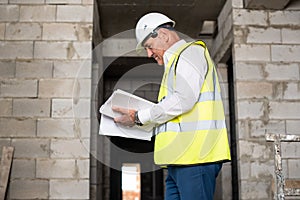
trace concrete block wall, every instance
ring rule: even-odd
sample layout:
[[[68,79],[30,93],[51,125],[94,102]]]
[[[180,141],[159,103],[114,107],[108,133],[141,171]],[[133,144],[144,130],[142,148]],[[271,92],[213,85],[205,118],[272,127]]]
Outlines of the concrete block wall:
[[[236,103],[236,111],[238,142],[239,183],[240,187],[240,199],[248,200],[253,199],[272,199],[274,190],[272,185],[274,181],[274,163],[272,143],[267,143],[264,137],[265,133],[296,134],[300,134],[300,92],[299,88],[300,80],[300,8],[280,10],[249,10],[232,5],[233,42],[233,46],[232,50],[233,54]],[[299,144],[283,144],[283,167],[284,173],[287,179],[300,179],[299,171],[300,149]]]
[[[5,0],[0,2],[0,146],[11,145],[15,147],[15,151],[8,195],[8,199],[89,199],[89,176],[90,156],[89,151],[91,103],[91,63],[93,7],[93,0]]]

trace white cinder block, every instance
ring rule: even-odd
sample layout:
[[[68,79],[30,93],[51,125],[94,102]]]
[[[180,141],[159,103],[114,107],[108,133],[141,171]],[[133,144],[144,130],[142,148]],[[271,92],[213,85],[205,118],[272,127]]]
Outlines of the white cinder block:
[[[35,160],[33,159],[14,159],[12,163],[11,176],[13,178],[27,178],[34,179],[35,177]]]
[[[21,0],[10,0],[8,1],[12,4],[43,4],[45,0],[25,0],[27,1]]]
[[[264,73],[263,68],[261,63],[250,63],[240,62],[236,62],[235,65],[234,70],[235,68],[235,76],[236,80],[242,80],[249,81],[253,80],[258,81],[264,79]]]
[[[268,45],[243,45],[237,44],[235,45],[234,46],[234,59],[237,61],[260,61],[264,62],[266,61],[270,61],[270,46]]]
[[[0,116],[11,116],[12,114],[12,100],[10,99],[0,99]],[[3,127],[5,127],[4,125]]]
[[[300,28],[298,29],[282,29],[282,43],[285,44],[300,44]],[[299,23],[300,25],[300,22]]]
[[[236,25],[254,25],[267,26],[268,24],[267,20],[268,18],[268,14],[266,11],[260,10],[253,10],[239,9],[235,9],[232,11],[233,17],[233,24]]]
[[[94,1],[92,0],[82,0],[82,4],[85,5],[90,5],[94,4]]]
[[[241,181],[241,185],[240,189],[241,195],[240,199],[270,199],[271,197],[269,196],[270,184],[269,179],[268,181],[264,181],[260,179],[261,180],[249,181],[250,180]],[[257,189],[257,188],[260,188],[259,193]]]
[[[16,42],[12,41],[8,42],[1,42],[0,40],[0,59],[18,59],[16,58],[25,59],[31,59],[33,56],[33,42],[22,42],[24,41]]]
[[[280,25],[285,26],[290,25],[294,25],[298,26],[299,25],[300,13],[299,11],[274,11],[269,13],[269,20],[271,25]]]
[[[90,160],[88,159],[79,159],[81,160],[76,160],[76,166],[78,170],[77,178],[88,178],[91,176],[89,175],[90,169]]]
[[[73,95],[73,91],[76,83],[74,80],[70,79],[43,79],[39,81],[39,97],[45,98],[46,97],[72,97]]]
[[[286,86],[284,89],[283,94],[283,98],[287,100],[299,100],[300,98],[300,87],[299,83],[288,83],[284,86]]]
[[[34,78],[38,79],[43,78],[47,78],[52,77],[52,75],[53,65],[51,61],[39,60],[32,60],[28,61],[17,61],[16,64],[16,77],[21,78]]]
[[[8,4],[8,0],[0,0],[0,4]]]
[[[50,100],[48,99],[14,99],[13,102],[13,116],[20,117],[50,117]]]
[[[91,85],[90,80],[80,79],[75,79],[77,80],[71,79],[44,79],[39,81],[39,97],[74,97],[78,98],[89,97],[91,96]]]
[[[270,120],[266,122],[267,121],[257,120],[251,120],[250,123],[250,133],[252,138],[264,138],[266,133],[278,133],[282,134],[286,132],[285,129],[285,121],[283,120]]]
[[[270,119],[300,119],[300,114],[299,116],[300,110],[300,102],[270,102],[270,111],[269,115]]]
[[[251,158],[254,162],[256,160],[273,159],[273,155],[272,150],[268,145],[267,143],[262,143],[258,141],[252,141],[240,140],[239,143],[239,150],[240,152],[238,156],[239,156],[241,160],[247,159],[247,161],[250,161]]]
[[[34,58],[41,59],[67,59],[67,55],[70,50],[68,42],[35,42],[34,49]]]
[[[37,135],[40,137],[47,137],[52,138],[50,137],[61,138],[77,138],[88,137],[85,135],[81,135],[87,130],[89,130],[89,127],[88,120],[84,120],[64,119],[39,119],[37,123]]]
[[[15,75],[16,63],[13,61],[0,61],[0,77],[5,78],[13,78]]]
[[[242,119],[238,121],[238,131],[239,129],[238,138],[241,140],[247,140],[250,136],[250,123],[248,119]]]
[[[53,76],[56,78],[91,78],[91,74],[92,66],[90,61],[89,60],[77,61],[73,60],[71,61],[67,61],[63,60],[65,61],[54,61],[54,67]]]
[[[271,98],[273,93],[273,87],[272,83],[266,82],[237,82],[236,87],[237,85],[237,97],[238,99],[257,98]]]
[[[272,160],[270,160],[266,162],[261,162],[257,161],[255,162],[251,162],[251,178],[255,178],[260,179],[264,177],[267,178],[271,176],[273,176],[274,172],[274,161]]]
[[[231,0],[232,4],[232,7],[235,8],[243,8],[244,6],[244,1],[242,0]]]
[[[250,163],[249,161],[245,161],[243,160],[239,162],[240,164],[240,178],[243,180],[250,178],[251,171],[250,168]]]
[[[56,6],[50,5],[23,5],[21,6],[20,7],[20,21],[23,22],[54,22],[55,20],[56,10]]]
[[[0,138],[0,148],[2,152],[2,148],[5,146],[11,146],[11,139],[9,138]],[[2,158],[2,153],[1,156]]]
[[[78,25],[77,34],[76,34],[79,41],[91,41],[92,39],[93,26],[92,23],[87,23],[89,24],[80,24]]]
[[[93,18],[93,6],[89,5],[88,6],[76,5],[58,5],[57,8],[57,21],[66,22],[92,22]]]
[[[15,5],[0,5],[0,22],[14,22],[18,21],[19,17],[19,6]]]
[[[76,33],[77,35],[77,26],[76,24],[68,23],[51,23],[47,24],[47,23],[43,25],[43,34],[42,39],[45,40],[77,40]]]
[[[47,23],[43,25],[43,34],[42,39],[45,40],[62,40],[71,41],[69,40],[76,41],[91,41],[92,37],[92,23],[88,24],[68,23]]]
[[[29,138],[37,136],[36,135],[36,120],[32,119],[22,119],[22,120],[11,118],[0,118],[0,121],[1,133],[0,137],[14,137],[12,138],[21,137],[29,137]],[[1,103],[3,102],[1,101],[0,101]]]
[[[50,180],[50,199],[89,199],[89,181],[87,180]]]
[[[45,159],[38,159],[36,165],[36,177],[39,178],[61,179],[73,178],[77,178],[74,176],[76,172],[75,165],[75,160],[71,160],[69,159],[65,160]]]
[[[87,59],[91,58],[92,54],[92,44],[89,40],[88,42],[74,42],[73,45],[74,51],[74,55],[70,57],[72,58],[75,59]]]
[[[0,23],[0,40],[4,40],[5,34],[5,23]]]
[[[50,115],[54,118],[89,118],[90,116],[90,100],[88,99],[53,99],[52,102],[52,115]]]
[[[53,99],[52,101],[51,116],[54,118],[73,118],[74,116],[73,109],[72,111],[73,103],[72,99]]]
[[[81,4],[81,0],[45,0],[46,2],[46,4]]]
[[[286,120],[286,130],[287,128],[286,133],[289,134],[300,135],[300,120]]]
[[[83,139],[87,138],[90,138],[91,134],[91,119],[76,119],[75,122],[75,126],[74,130],[77,138],[78,137]],[[99,131],[98,127],[97,129],[92,129],[98,133],[98,129]],[[98,121],[96,123],[98,126]]]
[[[0,97],[37,97],[37,80],[26,80],[8,79],[10,80],[5,80],[0,83]]]
[[[272,61],[279,62],[300,62],[300,45],[271,45],[271,57]]]
[[[48,199],[49,193],[49,181],[47,180],[14,180],[10,182],[9,195],[10,199]]]
[[[265,67],[265,71],[266,79],[271,81],[274,80],[284,80],[288,81],[295,80],[299,80],[300,78],[299,68],[297,64],[276,64],[268,63]]]
[[[289,178],[292,179],[299,179],[300,177],[299,170],[300,172],[300,163],[299,161],[300,155],[299,153],[299,157],[298,159],[294,159],[288,160],[288,170]]]
[[[254,119],[258,119],[263,116],[264,107],[263,102],[255,101],[239,101],[237,104],[237,108],[238,116],[236,116],[240,119],[244,119],[249,118]]]
[[[272,28],[263,28],[249,27],[249,32],[247,36],[246,42],[249,43],[257,43],[262,44],[271,43],[280,44],[281,42],[281,34],[280,29]]]
[[[47,139],[39,139],[33,138],[23,139],[19,138],[21,139],[14,139],[12,140],[12,144],[15,148],[14,155],[14,157],[19,158],[48,158],[50,155],[50,151],[49,140]]]
[[[295,158],[299,159],[300,151],[299,143],[296,142],[292,143],[283,142],[281,145],[282,149],[282,157],[283,159],[288,158],[290,158],[295,159]]]
[[[6,26],[5,39],[8,40],[37,40],[41,39],[42,29],[40,24],[36,23],[8,23]]]
[[[51,158],[89,158],[89,141],[86,139],[52,139],[51,142]]]

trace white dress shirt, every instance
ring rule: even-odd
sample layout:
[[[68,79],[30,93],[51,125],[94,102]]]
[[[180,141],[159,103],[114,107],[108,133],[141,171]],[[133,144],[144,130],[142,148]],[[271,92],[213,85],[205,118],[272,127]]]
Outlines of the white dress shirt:
[[[192,45],[184,50],[180,56],[178,62],[176,72],[176,87],[173,94],[164,99],[150,108],[141,110],[138,111],[138,116],[140,121],[144,124],[161,124],[172,119],[177,116],[182,114],[192,109],[194,105],[199,98],[201,88],[204,81],[207,70],[207,63],[204,54],[204,48],[199,45]],[[180,40],[174,44],[165,52],[163,56],[165,68],[169,60],[173,54],[181,46],[187,42],[184,40]]]

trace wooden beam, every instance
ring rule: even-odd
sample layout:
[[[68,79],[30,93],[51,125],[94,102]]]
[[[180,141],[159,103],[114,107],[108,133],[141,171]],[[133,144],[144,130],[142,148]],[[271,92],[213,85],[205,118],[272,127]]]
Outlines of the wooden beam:
[[[8,146],[4,146],[2,150],[2,155],[0,167],[0,200],[4,200],[5,198],[7,186],[8,184],[11,167],[12,162],[13,158],[14,147]]]

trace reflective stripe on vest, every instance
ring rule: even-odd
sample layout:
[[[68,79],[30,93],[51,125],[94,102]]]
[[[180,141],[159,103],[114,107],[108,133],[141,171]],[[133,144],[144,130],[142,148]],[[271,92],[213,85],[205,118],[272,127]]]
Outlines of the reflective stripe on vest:
[[[172,95],[176,86],[176,66],[179,58],[182,52],[191,45],[201,45],[205,50],[205,56],[207,63],[207,73],[201,89],[199,99],[191,110],[155,128],[157,133],[155,142],[154,159],[156,164],[163,165],[176,164],[181,165],[214,162],[224,160],[230,160],[230,155],[224,111],[217,74],[214,64],[205,45],[202,41],[197,41],[195,42],[187,43],[178,49],[171,58],[166,66],[159,93],[158,101],[160,101],[169,95]]]
[[[196,130],[201,130],[218,129],[222,129],[226,128],[226,124],[225,124],[224,120],[202,120],[204,121],[191,122],[179,123],[181,124],[171,122],[165,123],[157,127],[158,132],[164,132],[168,131],[177,132],[192,132]]]

